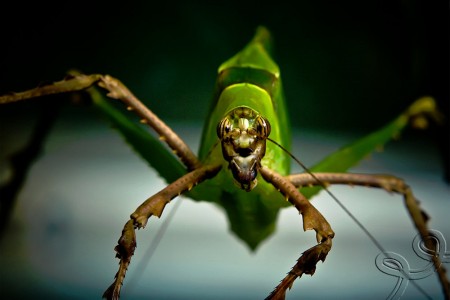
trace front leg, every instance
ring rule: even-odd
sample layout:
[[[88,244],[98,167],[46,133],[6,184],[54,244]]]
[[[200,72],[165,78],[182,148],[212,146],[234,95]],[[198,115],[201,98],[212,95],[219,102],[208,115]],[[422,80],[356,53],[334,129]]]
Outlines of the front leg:
[[[356,185],[381,188],[389,192],[394,192],[402,195],[404,198],[405,205],[416,228],[425,244],[426,247],[435,253],[432,257],[433,263],[438,275],[446,299],[450,299],[450,283],[446,276],[446,271],[437,252],[436,246],[429,237],[432,236],[427,225],[428,217],[426,213],[420,208],[419,203],[414,196],[410,187],[401,179],[397,177],[389,175],[366,174],[346,173],[314,173],[314,176],[307,173],[288,175],[286,179],[290,181],[293,185],[299,188],[305,186],[318,186],[334,184]]]
[[[161,140],[165,141],[172,150],[181,160],[189,170],[193,170],[201,165],[200,161],[188,146],[177,134],[131,93],[127,87],[119,80],[109,75],[91,74],[93,75],[73,74],[63,80],[22,92],[8,94],[0,97],[0,104],[10,103],[49,95],[79,91],[84,90],[96,84],[108,91],[108,96],[121,101],[125,104],[128,110],[133,111],[141,118],[141,122],[147,124],[157,132]]]
[[[116,252],[116,257],[120,259],[119,269],[115,276],[115,280],[103,294],[103,298],[112,299],[118,299],[125,275],[136,247],[136,243],[135,228],[144,228],[149,218],[153,215],[160,217],[166,204],[171,200],[182,193],[193,188],[196,185],[207,179],[214,177],[221,169],[221,165],[206,165],[188,173],[175,181],[159,192],[149,198],[138,207],[135,212],[131,214],[130,219],[125,225],[121,236],[118,241],[118,244],[115,248]]]
[[[285,299],[285,293],[292,285],[295,280],[305,274],[313,275],[316,268],[316,264],[320,261],[324,261],[332,246],[332,240],[334,233],[329,224],[319,211],[307,200],[289,180],[277,173],[265,167],[261,167],[259,171],[263,178],[281,192],[286,198],[299,212],[303,217],[303,226],[305,231],[312,229],[316,231],[316,235],[317,245],[305,251],[300,257],[297,262],[288,274],[266,299]]]

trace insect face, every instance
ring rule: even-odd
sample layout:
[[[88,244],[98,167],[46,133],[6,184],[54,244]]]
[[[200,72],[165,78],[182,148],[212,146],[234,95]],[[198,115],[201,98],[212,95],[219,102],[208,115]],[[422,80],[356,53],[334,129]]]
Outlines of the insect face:
[[[236,184],[245,191],[250,191],[257,185],[257,171],[260,166],[260,160],[264,157],[266,148],[266,139],[270,133],[270,122],[255,111],[246,107],[240,107],[234,109],[225,116],[219,123],[217,127],[217,133],[222,145],[222,151],[224,159],[229,162],[229,168],[233,175]]]

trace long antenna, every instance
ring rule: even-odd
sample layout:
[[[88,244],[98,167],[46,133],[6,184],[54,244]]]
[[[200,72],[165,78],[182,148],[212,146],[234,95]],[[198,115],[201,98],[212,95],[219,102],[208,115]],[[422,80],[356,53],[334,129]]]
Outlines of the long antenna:
[[[360,221],[356,218],[338,198],[327,188],[326,184],[319,179],[314,173],[310,171],[308,167],[305,165],[298,159],[289,151],[277,142],[270,138],[266,139],[278,146],[284,151],[293,159],[312,177],[341,208],[357,225],[369,238],[372,242],[383,254],[388,259],[393,259],[388,254],[388,253],[381,244]],[[426,297],[429,299],[433,299],[414,281],[410,279],[409,275],[402,269],[404,268],[399,268],[401,273]]]

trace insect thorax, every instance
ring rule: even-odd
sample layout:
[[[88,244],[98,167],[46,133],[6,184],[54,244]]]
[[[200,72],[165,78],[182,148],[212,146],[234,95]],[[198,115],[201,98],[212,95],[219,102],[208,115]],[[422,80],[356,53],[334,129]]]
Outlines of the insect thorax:
[[[267,119],[251,108],[241,106],[230,111],[219,123],[217,127],[217,134],[221,142],[223,156],[225,160],[229,162],[229,167],[238,186],[246,191],[250,191],[256,186],[257,182],[256,178],[258,169],[261,165],[261,159],[264,157],[266,149],[266,140],[270,133],[270,125]]]

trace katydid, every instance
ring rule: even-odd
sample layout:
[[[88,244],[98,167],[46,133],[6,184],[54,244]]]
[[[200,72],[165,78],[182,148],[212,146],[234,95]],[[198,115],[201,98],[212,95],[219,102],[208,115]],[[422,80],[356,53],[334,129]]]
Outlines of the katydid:
[[[281,208],[294,206],[302,216],[304,230],[315,230],[317,243],[302,253],[290,272],[269,295],[268,299],[284,299],[287,289],[291,287],[295,279],[305,274],[314,274],[318,261],[324,261],[331,249],[334,232],[325,217],[307,200],[331,184],[345,184],[369,186],[379,188],[402,195],[413,222],[429,249],[433,249],[426,224],[426,220],[411,190],[404,181],[394,176],[344,173],[377,147],[384,144],[397,135],[413,120],[420,120],[437,114],[432,98],[419,99],[396,119],[381,129],[331,155],[304,173],[290,175],[290,129],[286,105],[283,94],[279,68],[272,58],[270,34],[264,27],[259,27],[253,39],[238,53],[220,66],[208,118],[204,125],[199,155],[195,154],[179,136],[131,93],[119,80],[108,75],[85,75],[74,73],[64,80],[23,92],[0,96],[0,104],[55,94],[87,90],[95,107],[102,111],[138,153],[143,157],[169,182],[168,186],[147,199],[132,213],[129,221],[125,225],[115,249],[120,260],[119,269],[113,282],[103,295],[107,299],[119,299],[122,284],[136,247],[135,229],[144,228],[152,215],[161,218],[165,205],[182,193],[197,201],[209,201],[222,207],[226,213],[232,230],[237,237],[247,244],[250,249],[254,249],[274,232],[276,218]],[[107,91],[107,96],[122,101],[128,110],[137,114],[143,124],[149,125],[169,147],[175,155],[167,152],[164,145],[137,125],[131,122],[105,99],[92,85],[97,85]],[[435,256],[433,262],[437,270],[445,295],[449,297],[449,284],[439,258]]]

